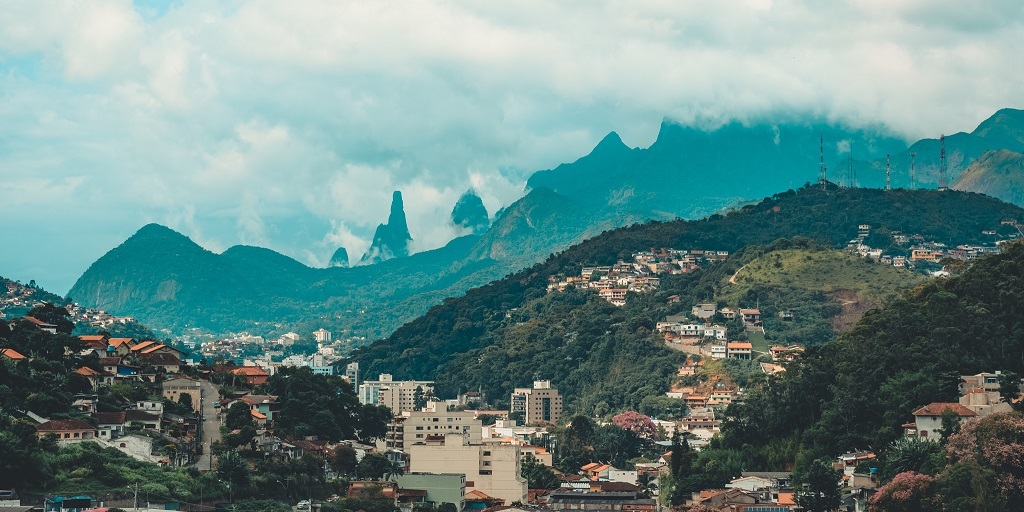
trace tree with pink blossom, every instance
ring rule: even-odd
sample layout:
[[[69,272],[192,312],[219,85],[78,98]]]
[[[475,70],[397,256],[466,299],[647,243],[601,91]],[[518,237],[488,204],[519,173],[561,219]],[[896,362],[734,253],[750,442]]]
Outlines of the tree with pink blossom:
[[[1024,416],[1016,412],[1007,412],[994,414],[964,422],[957,433],[950,436],[946,444],[946,450],[954,462],[974,463],[983,468],[992,470],[998,475],[996,480],[998,491],[1012,502],[1024,501]]]
[[[871,510],[875,512],[921,512],[938,510],[942,502],[941,497],[936,494],[933,488],[934,478],[928,475],[909,471],[900,473],[891,481],[881,488],[870,500]]]
[[[617,415],[612,418],[612,423],[624,430],[630,431],[638,437],[644,439],[654,440],[658,439],[657,427],[650,417],[634,411],[628,411]]]

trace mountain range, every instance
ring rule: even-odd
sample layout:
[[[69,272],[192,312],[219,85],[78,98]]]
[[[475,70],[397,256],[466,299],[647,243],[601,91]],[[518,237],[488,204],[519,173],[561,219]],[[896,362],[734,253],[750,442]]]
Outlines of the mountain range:
[[[825,123],[729,124],[708,132],[665,120],[654,143],[646,149],[629,148],[615,132],[604,137],[591,153],[571,163],[535,173],[528,181],[526,195],[501,211],[485,229],[486,211],[467,194],[453,210],[452,223],[466,228],[467,234],[438,249],[407,256],[410,239],[400,192],[396,192],[388,222],[379,226],[372,246],[355,267],[346,268],[340,255],[330,268],[314,269],[267,249],[236,245],[219,255],[205,250],[184,236],[156,225],[147,226],[95,262],[72,287],[69,295],[81,304],[135,316],[152,326],[176,331],[193,326],[216,331],[247,330],[266,333],[282,330],[310,331],[322,327],[371,339],[385,336],[445,300],[543,260],[549,255],[609,229],[651,220],[696,219],[817,180],[820,160],[824,162],[831,182],[874,187],[884,186],[886,154],[891,162],[894,187],[910,186],[909,155],[915,152],[916,182],[922,188],[937,182],[939,140],[925,139],[910,145],[874,129],[853,130]],[[1024,152],[1024,112],[1004,108],[970,132],[945,136],[952,186],[1010,199],[1021,172],[1008,164],[1013,158],[986,153],[997,150]]]

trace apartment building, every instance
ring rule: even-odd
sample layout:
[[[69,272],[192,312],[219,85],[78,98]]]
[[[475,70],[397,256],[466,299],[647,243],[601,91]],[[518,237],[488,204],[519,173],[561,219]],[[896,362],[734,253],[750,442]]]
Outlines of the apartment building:
[[[556,423],[561,420],[562,408],[562,399],[559,395],[557,389],[551,387],[550,381],[535,381],[532,388],[515,388],[511,396],[511,413],[522,413],[526,425],[537,423]]]
[[[410,473],[460,473],[465,475],[466,480],[465,485],[467,494],[477,491],[491,497],[503,500],[506,505],[515,502],[526,503],[528,486],[520,471],[520,447],[515,445],[471,443],[469,434],[447,433],[443,435],[432,435],[426,438],[424,443],[406,446],[410,459]]]
[[[414,410],[416,391],[418,387],[424,394],[432,393],[434,383],[430,381],[394,381],[391,374],[379,374],[379,380],[373,381],[365,381],[359,385],[359,399],[362,404],[387,406],[396,416],[403,411],[410,411]]]

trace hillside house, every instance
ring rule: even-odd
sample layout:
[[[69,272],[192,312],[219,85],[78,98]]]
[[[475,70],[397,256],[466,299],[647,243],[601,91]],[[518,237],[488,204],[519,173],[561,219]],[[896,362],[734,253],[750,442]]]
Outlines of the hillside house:
[[[59,446],[65,446],[86,441],[92,441],[97,437],[96,433],[97,429],[85,421],[73,420],[52,420],[44,422],[36,427],[37,433],[40,438],[44,438],[48,435],[55,435]]]
[[[937,442],[941,441],[942,423],[942,416],[946,411],[950,411],[956,415],[960,421],[979,416],[974,411],[958,403],[945,403],[935,402],[920,408],[912,413],[916,422],[904,425],[906,436],[920,440],[933,441]]]
[[[202,400],[202,389],[199,381],[185,377],[177,377],[161,383],[163,395],[163,397],[175,402],[179,402],[181,394],[189,394],[191,397],[191,401],[195,412],[199,413]]]
[[[692,306],[691,312],[694,317],[705,319],[713,317],[717,312],[717,305],[713,303],[703,303]]]
[[[43,321],[31,316],[26,316],[14,319],[10,322],[12,325],[18,323],[28,323],[43,331],[53,334],[57,334],[57,326]]]
[[[752,344],[748,342],[729,342],[726,347],[727,350],[726,357],[735,359],[748,360],[752,359]]]
[[[739,314],[742,318],[744,325],[749,328],[759,326],[762,324],[761,311],[758,309],[740,309]]]
[[[281,405],[277,396],[271,395],[250,395],[252,394],[241,397],[240,401],[247,404],[253,412],[258,413],[254,418],[259,419],[264,419],[270,421],[274,421],[277,413],[279,413]]]
[[[13,349],[9,348],[0,348],[0,357],[15,361],[25,360],[27,357]]]

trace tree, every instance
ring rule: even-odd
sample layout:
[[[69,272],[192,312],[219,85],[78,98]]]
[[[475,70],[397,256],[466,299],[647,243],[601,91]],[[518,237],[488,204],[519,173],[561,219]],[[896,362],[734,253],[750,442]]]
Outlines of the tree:
[[[249,487],[251,476],[247,462],[237,452],[229,451],[223,454],[219,459],[217,466],[217,473],[220,478],[231,485],[233,489],[239,490]]]
[[[941,418],[941,442],[944,444],[949,438],[952,435],[959,429],[961,419],[959,415],[948,408],[943,411]]]
[[[190,411],[194,409],[191,393],[183,393],[185,392],[179,394],[178,403],[189,408]]]
[[[893,480],[881,488],[870,500],[870,504],[872,512],[927,512],[940,509],[943,502],[941,497],[936,494],[933,488],[934,480],[931,476],[912,472],[904,472],[898,474]]]
[[[656,440],[658,435],[657,427],[649,417],[634,411],[628,411],[617,415],[612,418],[612,422],[619,427],[630,432],[643,439]]]
[[[457,507],[454,503],[445,502],[438,505],[437,512],[458,512]]]
[[[424,391],[422,386],[418,385],[414,391],[413,406],[415,410],[421,410],[426,407],[427,401],[426,395]]]
[[[649,473],[643,472],[638,475],[637,484],[639,488],[638,497],[646,499],[652,498],[657,487],[657,483],[656,478]]]
[[[963,423],[958,432],[950,436],[945,448],[953,461],[976,464],[982,469],[994,471],[997,475],[997,490],[1012,503],[1024,503],[1024,424],[1024,416],[1016,412],[989,414],[985,417],[972,419]]]
[[[914,439],[902,438],[892,443],[886,451],[884,470],[887,479],[891,478],[898,474],[907,472],[933,474],[944,466],[944,450],[939,443]]]
[[[239,401],[231,405],[228,410],[225,421],[225,425],[232,430],[243,428],[244,426],[252,424],[251,409],[249,405],[244,402]]]
[[[392,470],[392,466],[391,462],[384,454],[376,453],[365,454],[359,462],[357,466],[357,472],[359,477],[365,479],[371,479],[378,480],[382,478]]]
[[[64,308],[45,301],[44,303],[30,310],[25,316],[30,316],[42,321],[55,325],[57,333],[66,335],[70,335],[74,327],[73,323],[70,319],[70,313]]]
[[[338,473],[344,475],[351,475],[355,474],[358,462],[355,450],[351,446],[341,445],[334,450],[334,454],[330,460],[330,464],[333,470]]]
[[[796,503],[801,506],[808,512],[828,512],[834,510],[840,506],[841,502],[840,482],[841,472],[833,468],[831,460],[827,458],[821,458],[815,460],[794,472],[795,498]]]
[[[1000,385],[999,393],[1001,398],[1006,402],[1012,405],[1015,410],[1020,411],[1024,406],[1024,401],[1018,401],[1021,393],[1021,378],[1017,373],[1008,371],[1001,372],[998,380]]]
[[[541,463],[530,453],[523,460],[521,464],[521,474],[527,480],[529,489],[555,489],[560,486],[560,482],[558,478],[551,469]]]

